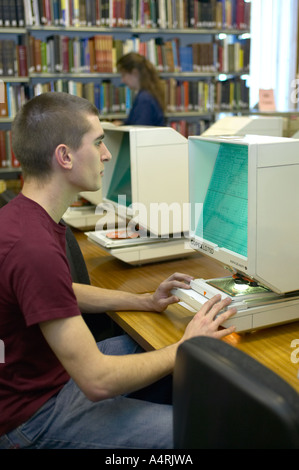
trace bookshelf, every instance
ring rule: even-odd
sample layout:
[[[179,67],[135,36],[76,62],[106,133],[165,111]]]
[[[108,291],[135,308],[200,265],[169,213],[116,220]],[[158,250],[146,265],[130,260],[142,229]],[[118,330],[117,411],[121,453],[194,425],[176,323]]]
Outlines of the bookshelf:
[[[17,110],[28,98],[28,91],[29,79],[27,67],[27,54],[26,41],[27,31],[24,26],[24,22],[21,17],[17,17],[15,8],[15,20],[11,14],[11,5],[5,4],[5,10],[3,7],[4,2],[0,3],[2,7],[2,14],[0,18],[0,176],[2,180],[14,180],[19,178],[21,174],[20,166],[13,153],[11,145],[11,138],[10,125]]]
[[[185,135],[201,133],[215,118],[215,113],[222,111],[241,111],[249,106],[248,90],[242,77],[249,72],[250,39],[245,35],[249,33],[250,15],[250,3],[239,0],[88,0],[18,0],[12,1],[0,0],[0,5],[6,12],[0,25],[0,43],[7,40],[14,43],[15,50],[8,56],[15,59],[16,68],[11,76],[0,76],[6,97],[7,116],[0,116],[0,130],[9,135],[9,124],[22,103],[36,94],[50,90],[65,91],[83,96],[95,103],[104,120],[122,119],[127,115],[133,100],[130,90],[123,86],[115,64],[119,56],[132,50],[147,56],[156,66],[165,83],[167,102],[167,124]],[[7,166],[12,157],[6,158],[3,164],[3,155],[0,166]],[[225,79],[218,80],[221,74],[225,74]]]

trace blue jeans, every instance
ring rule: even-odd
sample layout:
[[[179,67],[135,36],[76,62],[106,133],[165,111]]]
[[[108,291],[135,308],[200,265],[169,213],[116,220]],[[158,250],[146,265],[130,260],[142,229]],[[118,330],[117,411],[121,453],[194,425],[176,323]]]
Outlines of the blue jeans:
[[[60,392],[49,400],[26,422],[7,434],[0,437],[0,449],[16,448],[41,449],[146,449],[168,449],[173,447],[172,410],[171,404],[164,404],[169,398],[171,391],[171,377],[167,378],[139,392],[125,396],[119,396],[98,402],[90,402],[71,379]],[[98,343],[99,349],[106,354],[119,355],[142,352],[141,348],[127,335],[122,335]]]

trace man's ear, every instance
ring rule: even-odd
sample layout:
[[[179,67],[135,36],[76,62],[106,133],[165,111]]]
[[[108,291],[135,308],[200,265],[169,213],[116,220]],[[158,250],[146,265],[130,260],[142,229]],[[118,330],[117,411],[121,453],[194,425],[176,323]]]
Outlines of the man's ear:
[[[55,152],[55,157],[58,164],[60,166],[65,169],[71,169],[73,164],[73,162],[72,155],[68,146],[64,144],[61,144],[56,147]]]

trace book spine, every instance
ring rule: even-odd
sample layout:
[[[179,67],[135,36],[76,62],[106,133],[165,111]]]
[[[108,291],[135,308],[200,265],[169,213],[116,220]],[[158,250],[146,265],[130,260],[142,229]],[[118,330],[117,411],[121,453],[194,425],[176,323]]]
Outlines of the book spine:
[[[37,73],[41,73],[42,71],[42,67],[41,48],[41,40],[35,38],[34,45],[34,56],[35,72]]]
[[[7,166],[7,162],[6,143],[6,131],[4,130],[0,130],[0,168],[6,168]]]
[[[24,77],[28,76],[27,54],[27,49],[25,45],[17,45],[17,54],[18,70],[18,74],[20,77]]]
[[[80,26],[86,26],[86,5],[85,0],[79,0],[79,22]]]
[[[3,26],[5,27],[9,27],[11,26],[10,7],[10,1],[8,0],[2,0],[2,14],[3,20],[2,18]]]
[[[5,40],[3,41],[2,42],[2,48],[3,70],[3,75],[6,76],[12,76],[16,75],[17,71],[15,67],[15,56],[16,56],[15,52],[16,46],[14,40]]]
[[[0,106],[0,117],[8,117],[8,102],[7,87],[7,83],[3,82],[1,83]]]
[[[15,0],[9,2],[9,8],[10,22],[10,26],[12,27],[16,27],[18,26],[17,15],[16,5]]]
[[[69,5],[69,4],[68,0],[61,0],[61,7],[62,21],[62,25],[66,27],[70,26]]]
[[[19,161],[17,159],[14,153],[12,145],[12,135],[11,130],[8,130],[7,133],[8,133],[9,145],[9,154],[8,158],[10,159],[11,165],[14,168],[18,168],[21,166]]]
[[[25,27],[25,18],[24,5],[23,0],[16,0],[15,6],[16,10],[17,23],[18,27]]]
[[[0,0],[0,27],[2,28],[4,26],[3,19],[3,0]]]
[[[51,12],[52,21],[54,26],[58,26],[60,25],[61,17],[60,4],[60,0],[52,0],[51,7],[52,7]]]
[[[80,25],[80,5],[79,0],[74,0],[73,3],[73,10],[72,25],[76,27],[79,27]]]
[[[4,75],[4,71],[3,56],[3,42],[4,41],[0,40],[0,76]],[[0,89],[1,92],[3,92],[3,90],[2,86],[3,82],[1,80],[0,84],[1,88]]]
[[[61,50],[62,62],[62,71],[63,73],[67,73],[70,71],[69,66],[69,38],[66,36],[62,36],[61,39],[61,44],[62,52]]]

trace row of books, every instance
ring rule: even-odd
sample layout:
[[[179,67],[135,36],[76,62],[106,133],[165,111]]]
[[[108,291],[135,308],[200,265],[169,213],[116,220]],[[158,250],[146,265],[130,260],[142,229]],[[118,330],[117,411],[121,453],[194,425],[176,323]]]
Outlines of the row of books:
[[[0,27],[18,27],[25,28],[25,23],[24,0],[0,0]]]
[[[127,114],[131,108],[134,96],[131,90],[124,86],[115,86],[109,81],[104,81],[101,83],[93,83],[95,82],[84,83],[79,81],[65,80],[59,80],[55,82],[40,83],[33,86],[32,91],[34,96],[44,92],[53,91],[65,92],[85,98],[94,104],[99,110],[102,115],[118,113]]]
[[[27,49],[26,45],[20,44],[16,44],[14,40],[0,40],[0,76],[13,76],[26,77],[28,76],[27,57]]]
[[[4,82],[0,82],[0,118],[4,118],[9,117],[13,118],[22,105],[30,98],[30,90],[27,85],[12,83]]]
[[[0,118],[13,118],[22,105],[29,99],[42,93],[52,91],[65,92],[86,98],[94,104],[100,110],[101,114],[114,113],[122,113],[127,114],[132,106],[132,102],[134,97],[131,90],[124,86],[115,87],[110,81],[99,83],[90,82],[84,83],[79,81],[65,80],[59,79],[45,83],[38,83],[34,85],[10,83],[2,83],[3,90],[0,89]]]
[[[131,108],[134,96],[130,89],[124,86],[116,86],[109,81],[105,81],[100,84],[91,82],[85,83],[75,81],[59,80],[59,82],[52,83],[37,84],[33,86],[33,94],[35,95],[49,91],[63,91],[83,97],[92,102],[99,110],[102,115],[119,113],[127,115]],[[213,110],[215,84],[204,82],[199,82],[177,81],[173,79],[165,80],[166,111],[170,113],[175,112],[188,112],[192,111],[203,112],[208,112]]]
[[[60,79],[46,83],[40,83],[33,85],[4,83],[5,89],[4,101],[0,103],[0,117],[14,117],[19,108],[30,98],[39,94],[50,91],[62,91],[83,97],[94,103],[102,115],[114,113],[128,114],[135,96],[130,89],[122,85],[116,86],[110,81],[104,81],[100,83],[89,82],[85,83],[78,81]],[[165,80],[165,94],[168,113],[181,112],[210,112],[224,110],[249,109],[249,92],[245,80],[235,79],[215,83],[204,81],[179,81],[172,78]]]
[[[197,28],[211,28],[224,29],[228,28],[245,29],[250,28],[250,3],[243,0],[24,0],[26,26],[45,26],[82,27],[86,26],[103,27],[121,27],[174,29]]]
[[[240,111],[249,109],[249,89],[245,80],[237,79],[224,80],[226,81],[217,82],[215,86],[215,94],[214,111]]]
[[[116,71],[116,49],[113,45],[113,35],[96,35],[90,38],[83,38],[79,37],[73,38],[62,35],[49,36],[46,41],[29,36],[29,73],[61,73],[112,73]]]
[[[178,112],[211,112],[214,110],[215,92],[215,85],[213,82],[201,81],[178,81],[172,78],[165,80],[165,92],[167,107],[167,112],[171,113]]]
[[[187,46],[181,46],[179,38],[164,41],[161,37],[142,42],[137,37],[123,41],[116,39],[111,35],[102,34],[87,38],[70,37],[63,35],[55,35],[48,37],[46,41],[30,36],[29,41],[29,73],[116,73],[117,69],[116,64],[118,59],[127,52],[135,51],[148,58],[155,66],[159,72],[197,72],[212,73],[219,72],[228,73],[245,72],[249,70],[250,50],[250,40],[246,39],[230,44],[226,41],[217,41],[210,43],[194,43]]]
[[[177,81],[173,78],[165,81],[167,104],[167,110],[169,113],[178,112],[189,112],[210,113],[223,110],[227,111],[242,110],[249,109],[249,89],[245,80],[237,79],[230,79],[225,81],[221,81],[216,83],[203,81]]]
[[[11,130],[0,130],[0,169],[11,168],[20,168],[20,163],[16,158],[14,153],[12,149],[11,140]],[[201,120],[194,122],[188,122],[184,120],[179,120],[175,121],[170,121],[169,126],[173,128],[179,132],[187,138],[190,135],[199,135],[206,129],[208,125],[208,121]]]
[[[54,35],[49,37],[44,41],[29,35],[29,62],[27,58],[27,46],[23,44],[15,44],[14,40],[0,40],[0,76],[27,76],[31,73],[115,73],[118,58],[131,51],[136,51],[148,58],[157,68],[161,72],[199,72],[212,73],[216,72],[231,73],[245,72],[249,70],[250,52],[250,40],[246,39],[229,44],[226,40],[209,43],[194,43],[188,46],[181,46],[179,38],[165,41],[161,38],[151,39],[142,43],[137,37],[123,41],[116,39],[111,35],[97,35],[90,38],[70,37],[62,35]]]
[[[20,163],[19,162],[16,158],[14,153],[12,149],[11,140],[11,131],[9,130],[0,130],[0,168],[16,168],[20,167]]]
[[[173,72],[203,72],[207,73],[211,72],[232,73],[244,73],[249,71],[250,59],[250,39],[243,40],[230,43],[226,40],[218,41],[211,43],[194,43],[188,46],[179,46],[177,49],[174,40],[166,41],[172,45],[172,54],[170,50],[166,65],[161,70],[156,63],[158,70]],[[156,57],[159,56],[157,51]]]

